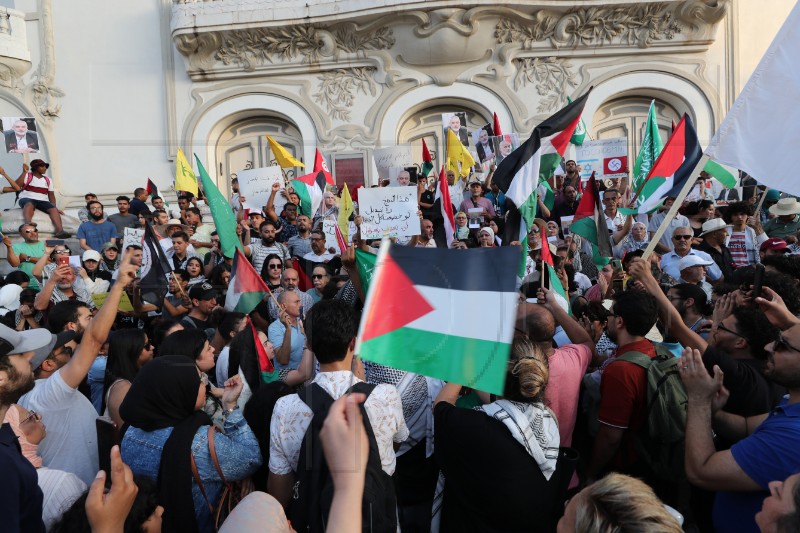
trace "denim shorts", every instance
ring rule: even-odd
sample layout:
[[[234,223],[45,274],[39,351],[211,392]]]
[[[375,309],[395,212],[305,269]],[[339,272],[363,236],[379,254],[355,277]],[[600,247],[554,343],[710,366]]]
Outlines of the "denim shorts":
[[[29,198],[20,198],[18,201],[20,208],[22,208],[29,203],[33,203],[36,210],[37,209],[46,212],[51,209],[57,207],[48,201],[37,200]]]

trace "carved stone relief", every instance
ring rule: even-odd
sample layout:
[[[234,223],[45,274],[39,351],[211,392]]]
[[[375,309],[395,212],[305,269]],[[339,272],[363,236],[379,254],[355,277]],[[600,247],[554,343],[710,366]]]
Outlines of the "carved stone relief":
[[[517,67],[517,73],[513,81],[515,91],[530,84],[534,85],[536,91],[541,97],[537,111],[542,114],[551,111],[559,104],[565,101],[567,96],[579,83],[571,65],[567,60],[551,57],[541,58],[536,57],[532,58],[522,58],[513,60]]]
[[[53,30],[51,0],[40,0],[39,7],[41,16],[42,36],[42,51],[38,69],[27,88],[31,93],[31,97],[35,108],[41,117],[46,120],[59,116],[61,109],[61,100],[66,94],[55,83],[55,42]]]
[[[326,108],[333,120],[349,121],[351,116],[350,110],[354,103],[358,93],[374,97],[377,93],[377,87],[374,77],[375,67],[355,67],[347,69],[338,69],[325,72],[318,77],[319,83],[317,91],[314,95],[315,101]]]

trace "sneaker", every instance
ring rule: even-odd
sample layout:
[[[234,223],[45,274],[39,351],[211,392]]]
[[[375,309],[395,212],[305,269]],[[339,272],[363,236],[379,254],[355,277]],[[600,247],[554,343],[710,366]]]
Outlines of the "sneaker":
[[[62,230],[62,231],[55,233],[54,236],[55,237],[59,239],[64,239],[69,238],[72,234],[68,232]]]

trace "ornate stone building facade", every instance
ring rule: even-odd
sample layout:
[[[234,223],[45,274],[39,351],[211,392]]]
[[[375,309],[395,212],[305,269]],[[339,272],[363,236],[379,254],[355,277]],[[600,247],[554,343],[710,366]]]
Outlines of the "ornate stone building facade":
[[[702,143],[708,141],[792,6],[792,0],[771,0],[768,9],[744,0],[563,1],[341,0],[161,0],[98,3],[87,0],[0,0],[0,116],[33,116],[38,120],[44,158],[50,161],[62,206],[78,208],[89,189],[107,200],[144,185],[149,176],[164,190],[171,186],[176,148],[199,155],[224,192],[228,189],[230,176],[242,168],[268,166],[273,159],[263,134],[270,134],[305,162],[312,162],[316,147],[323,152],[340,180],[373,184],[377,176],[372,159],[373,149],[403,143],[412,144],[417,155],[423,137],[437,158],[443,149],[441,112],[466,110],[470,127],[479,127],[497,113],[503,128],[526,137],[537,123],[574,97],[594,86],[584,116],[594,138],[628,136],[633,158],[651,98],[655,100],[665,135],[672,120],[687,112],[694,119]],[[5,153],[0,163],[16,176],[22,156]],[[10,194],[0,204],[8,208]]]

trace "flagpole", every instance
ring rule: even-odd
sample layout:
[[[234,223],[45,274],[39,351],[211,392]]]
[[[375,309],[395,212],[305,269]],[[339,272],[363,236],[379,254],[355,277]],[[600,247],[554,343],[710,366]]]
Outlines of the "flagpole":
[[[676,198],[666,217],[650,240],[648,245],[644,252],[642,258],[647,260],[652,253],[669,226],[671,221],[676,215],[686,197],[694,186],[696,180],[694,178],[705,166],[705,165],[710,158],[703,154],[690,174],[686,182]]]
[[[764,191],[755,210],[755,216],[757,216],[759,221],[760,221],[760,213],[764,202],[770,189],[767,187]]]

